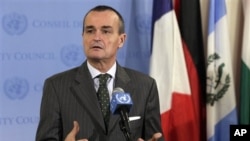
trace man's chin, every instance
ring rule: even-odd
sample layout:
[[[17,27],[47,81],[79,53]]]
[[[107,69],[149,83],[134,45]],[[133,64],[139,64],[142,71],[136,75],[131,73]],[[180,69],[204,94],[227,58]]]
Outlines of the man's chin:
[[[94,56],[96,57],[88,57],[88,60],[95,62],[98,62],[102,60],[104,58],[100,57]]]

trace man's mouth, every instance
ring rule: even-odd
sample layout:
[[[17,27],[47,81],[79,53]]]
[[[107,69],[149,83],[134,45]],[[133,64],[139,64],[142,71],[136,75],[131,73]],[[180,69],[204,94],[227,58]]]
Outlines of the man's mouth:
[[[100,46],[92,46],[92,48],[97,49],[102,49],[102,47]]]

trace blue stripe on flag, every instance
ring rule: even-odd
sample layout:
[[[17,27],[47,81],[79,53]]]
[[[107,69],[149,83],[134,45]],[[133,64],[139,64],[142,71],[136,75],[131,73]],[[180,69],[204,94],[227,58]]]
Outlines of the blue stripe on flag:
[[[230,135],[230,125],[236,125],[237,123],[238,122],[234,119],[237,119],[236,114],[237,116],[237,112],[235,107],[231,112],[218,122],[215,127],[215,131],[214,136],[213,136],[207,140],[210,141],[227,141],[231,140],[229,139]]]
[[[165,14],[171,11],[172,10],[173,10],[172,0],[154,0],[153,3],[153,7],[152,22],[151,37],[151,48],[150,52],[152,53],[153,39],[154,30],[154,26],[155,22],[159,19]]]
[[[153,19],[152,19],[153,21],[151,22],[155,23],[155,21],[159,19],[161,16],[170,11],[173,9],[172,2],[171,0],[154,0],[153,7]]]
[[[224,16],[226,15],[226,8],[225,1],[223,0],[210,0],[210,9],[209,13],[210,11],[209,16],[210,14],[209,20],[210,18],[209,23],[210,21],[209,26],[209,34],[213,32],[215,27],[215,25],[219,20],[220,19]]]

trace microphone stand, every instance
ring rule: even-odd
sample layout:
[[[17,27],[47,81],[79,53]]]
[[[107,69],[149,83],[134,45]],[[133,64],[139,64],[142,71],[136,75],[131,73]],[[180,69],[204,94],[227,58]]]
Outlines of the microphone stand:
[[[125,124],[121,121],[119,123],[120,127],[123,132],[124,135],[126,139],[126,141],[132,141],[131,136],[131,131],[130,133],[129,129],[127,129]]]
[[[121,131],[122,131],[126,139],[126,141],[132,141],[131,136],[130,128],[129,124],[129,120],[128,116],[126,112],[123,112],[123,110],[121,110],[120,113],[122,119],[121,119],[119,123]]]

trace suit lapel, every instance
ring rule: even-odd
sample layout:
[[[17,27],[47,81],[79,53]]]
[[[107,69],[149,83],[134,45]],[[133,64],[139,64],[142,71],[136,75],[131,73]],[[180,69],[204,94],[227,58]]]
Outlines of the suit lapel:
[[[86,110],[92,118],[93,122],[98,126],[105,132],[105,126],[103,118],[98,101],[95,89],[94,88],[94,83],[87,67],[87,63],[85,62],[80,68],[76,76],[76,82],[77,80],[78,84],[74,85],[72,90],[74,91],[74,94],[77,100],[84,110]]]

